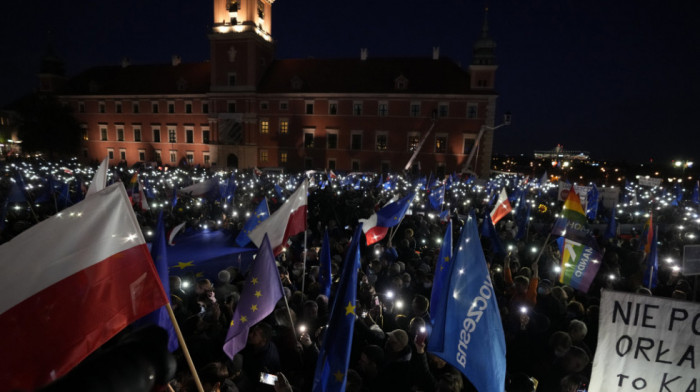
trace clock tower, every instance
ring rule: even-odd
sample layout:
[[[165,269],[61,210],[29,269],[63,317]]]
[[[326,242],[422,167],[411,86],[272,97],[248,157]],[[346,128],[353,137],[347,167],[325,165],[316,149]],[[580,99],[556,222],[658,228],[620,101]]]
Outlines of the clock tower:
[[[231,92],[254,91],[267,66],[272,62],[274,55],[274,44],[271,34],[271,11],[273,0],[214,0],[213,21],[213,29],[209,36],[211,55],[211,92]]]

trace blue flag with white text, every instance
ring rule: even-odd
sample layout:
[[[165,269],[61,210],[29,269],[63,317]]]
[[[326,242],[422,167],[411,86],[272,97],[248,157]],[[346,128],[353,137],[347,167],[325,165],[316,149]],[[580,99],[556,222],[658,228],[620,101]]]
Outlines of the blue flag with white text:
[[[441,294],[448,301],[443,310],[438,309],[434,317],[433,330],[428,342],[427,351],[438,356],[462,372],[480,392],[501,392],[505,390],[506,350],[504,335],[498,304],[478,234],[478,229],[475,217],[470,214],[462,230],[459,241],[455,246],[455,253],[449,271],[448,281]]]

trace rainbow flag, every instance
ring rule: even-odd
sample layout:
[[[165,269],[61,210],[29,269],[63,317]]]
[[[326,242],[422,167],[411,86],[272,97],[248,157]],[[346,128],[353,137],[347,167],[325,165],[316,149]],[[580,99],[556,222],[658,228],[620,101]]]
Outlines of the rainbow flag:
[[[559,278],[559,282],[568,285],[577,290],[587,292],[599,269],[602,257],[602,253],[598,249],[595,239],[591,236],[587,241],[581,242],[561,236],[557,241],[559,246],[561,257],[561,270]]]
[[[590,230],[587,219],[579,198],[575,191],[574,187],[572,186],[565,201],[561,214],[555,223],[552,232],[552,234],[559,236],[563,236],[568,232],[572,230],[585,233],[590,233]]]

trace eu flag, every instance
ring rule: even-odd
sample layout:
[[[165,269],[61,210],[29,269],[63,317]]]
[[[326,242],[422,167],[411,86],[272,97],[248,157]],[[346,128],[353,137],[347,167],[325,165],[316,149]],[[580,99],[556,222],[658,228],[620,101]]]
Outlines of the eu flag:
[[[442,205],[444,202],[445,189],[445,185],[432,189],[429,197],[429,201],[432,208],[436,210],[440,210]]]
[[[239,301],[233,315],[223,348],[224,352],[231,358],[246,346],[249,328],[262,320],[274,310],[277,302],[283,295],[283,291],[273,252],[266,234],[263,239],[256,257],[244,282]]]
[[[437,316],[445,313],[445,308],[447,304],[447,299],[444,295],[446,291],[446,286],[449,282],[450,264],[453,258],[452,235],[452,221],[450,220],[447,226],[442,245],[436,264],[433,284],[431,293],[430,304],[430,316],[432,321]],[[431,339],[445,339],[442,334],[431,335]],[[445,343],[441,341],[434,344],[441,345]]]
[[[356,318],[356,306],[357,274],[360,264],[359,243],[362,231],[360,223],[355,230],[352,241],[345,258],[342,275],[333,303],[330,315],[329,322],[318,357],[313,384],[313,392],[340,391],[345,391],[348,366],[350,358],[353,331]]]
[[[239,246],[243,247],[250,243],[251,239],[247,235],[252,232],[255,227],[270,216],[269,210],[266,198],[264,198],[259,204],[253,214],[246,222],[243,228],[236,238],[236,242]]]
[[[490,276],[479,240],[477,224],[474,216],[470,214],[463,228],[459,241],[456,245],[454,258],[450,265],[448,279],[440,294],[447,303],[444,309],[436,309],[432,334],[429,339],[427,350],[446,361],[463,373],[480,392],[501,392],[505,390],[505,374],[506,370],[505,341],[499,310]]]
[[[328,229],[325,230],[321,249],[320,259],[319,282],[321,288],[320,293],[328,297],[330,296],[331,286],[331,264],[330,245],[329,240]]]
[[[482,236],[488,238],[490,243],[490,247],[493,254],[499,256],[504,256],[506,252],[499,235],[496,231],[489,214],[484,214],[484,217],[482,225],[482,230],[481,232]]]
[[[150,252],[162,285],[166,294],[170,295],[169,279],[166,246],[164,219],[162,210],[159,214],[155,236],[151,245]],[[173,325],[166,307],[163,306],[138,321],[138,325],[158,325],[167,331],[168,335],[168,350],[173,353],[179,346],[178,340]]]

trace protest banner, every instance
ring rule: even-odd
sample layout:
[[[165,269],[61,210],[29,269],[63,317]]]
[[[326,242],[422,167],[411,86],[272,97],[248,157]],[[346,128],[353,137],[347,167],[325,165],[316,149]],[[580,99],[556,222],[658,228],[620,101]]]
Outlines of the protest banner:
[[[697,391],[699,374],[697,369],[698,345],[700,338],[700,304],[663,298],[608,291],[604,291],[601,298],[598,343],[589,388],[589,392],[602,392],[663,391],[667,392],[688,391]]]
[[[585,209],[587,205],[587,197],[588,193],[591,188],[590,186],[574,185],[574,189],[579,197],[582,207]],[[559,184],[558,201],[565,201],[571,188],[571,184],[565,183],[567,182],[560,181]]]
[[[663,180],[662,178],[658,178],[646,176],[644,177],[640,176],[639,178],[638,176],[638,182],[640,186],[656,187],[657,186],[661,185],[661,184]]]

